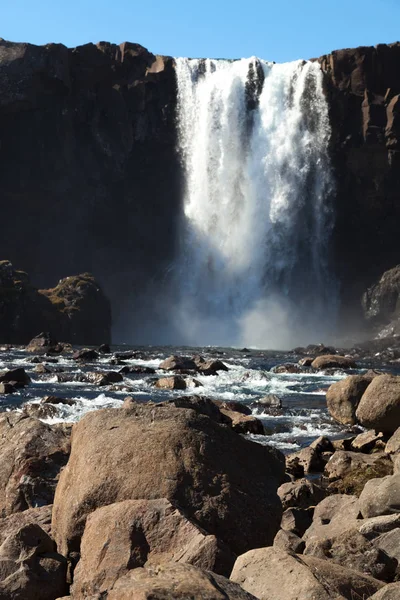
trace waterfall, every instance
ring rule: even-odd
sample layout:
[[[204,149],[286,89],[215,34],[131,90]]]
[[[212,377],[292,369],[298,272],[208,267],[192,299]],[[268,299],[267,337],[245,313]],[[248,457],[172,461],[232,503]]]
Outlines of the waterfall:
[[[186,59],[176,59],[178,140],[185,174],[182,235],[174,271],[176,293],[175,312],[176,327],[181,333],[179,342],[188,344],[249,345],[279,348],[315,341],[327,336],[334,323],[337,289],[329,266],[328,247],[333,218],[331,205],[333,182],[329,154],[330,127],[321,71],[318,63],[300,61],[284,64],[273,64],[254,58],[234,61]]]

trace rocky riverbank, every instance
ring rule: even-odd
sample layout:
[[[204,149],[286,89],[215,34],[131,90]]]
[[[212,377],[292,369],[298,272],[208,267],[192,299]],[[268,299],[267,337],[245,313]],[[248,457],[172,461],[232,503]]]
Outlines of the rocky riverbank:
[[[84,385],[99,389],[125,388],[128,382],[148,380],[157,402],[121,391],[116,407],[90,411],[74,424],[63,418],[63,408],[73,408],[74,398],[60,395],[28,402],[0,414],[0,564],[0,593],[5,600],[108,599],[184,599],[337,600],[360,598],[391,600],[399,597],[400,496],[399,452],[400,377],[380,369],[365,371],[361,348],[346,354],[320,345],[296,350],[296,361],[275,360],[270,375],[278,380],[309,372],[319,379],[320,369],[342,371],[338,380],[330,385],[326,395],[330,416],[338,421],[338,435],[316,437],[312,443],[285,456],[264,442],[274,437],[255,433],[255,428],[265,428],[265,414],[273,419],[288,408],[277,394],[266,394],[252,403],[205,396],[203,382],[226,378],[243,355],[251,356],[249,349],[218,356],[180,353],[149,363],[144,350],[113,350],[106,345],[78,350],[39,335],[19,354],[30,358],[28,370],[13,363],[0,376],[0,385],[12,385],[14,392],[2,398],[17,398],[20,392],[39,385],[34,378],[60,377],[59,388],[70,385],[71,372],[62,370],[54,360],[70,361],[78,366],[73,377],[85,379]],[[196,379],[200,385],[192,394]]]

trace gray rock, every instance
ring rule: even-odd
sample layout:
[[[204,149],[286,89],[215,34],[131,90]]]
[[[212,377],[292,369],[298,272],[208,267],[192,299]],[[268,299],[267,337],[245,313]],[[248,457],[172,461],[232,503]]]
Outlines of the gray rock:
[[[360,508],[362,514],[364,518],[368,518],[396,513],[400,513],[400,473],[395,475],[372,479],[367,482],[359,498]]]

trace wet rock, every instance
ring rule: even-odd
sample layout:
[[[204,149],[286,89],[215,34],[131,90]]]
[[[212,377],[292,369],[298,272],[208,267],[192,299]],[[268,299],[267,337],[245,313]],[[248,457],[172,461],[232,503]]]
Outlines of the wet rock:
[[[251,415],[252,413],[251,409],[246,405],[238,401],[229,401],[213,400],[214,404],[220,409],[237,412],[246,415]]]
[[[0,414],[0,459],[2,466],[0,473],[0,514],[4,515],[34,507],[52,503],[60,471],[67,461],[69,452],[69,436],[63,429],[50,426],[38,420],[16,412]]]
[[[278,494],[282,503],[283,510],[292,507],[307,508],[317,504],[322,501],[326,494],[326,492],[320,487],[306,479],[303,479],[298,481],[285,483],[278,488]]]
[[[79,350],[74,353],[72,358],[77,361],[94,361],[98,359],[99,358],[99,354],[96,350],[85,348],[80,350]]]
[[[178,505],[188,518],[194,518],[201,527],[220,538],[236,553],[253,546],[271,543],[279,527],[281,516],[281,506],[276,491],[283,478],[284,468],[282,457],[278,452],[237,435],[231,430],[192,410],[167,405],[136,405],[134,410],[108,409],[89,412],[73,427],[71,455],[67,466],[62,472],[54,504],[52,528],[58,547],[63,554],[78,550],[87,516],[97,508],[122,500],[167,498],[173,505]],[[240,529],[235,525],[240,521]]]
[[[37,598],[44,600],[53,600],[67,592],[66,578],[67,568],[67,560],[56,552],[55,544],[48,535],[36,524],[27,524],[9,535],[2,543],[0,547],[0,570],[1,574],[0,589],[0,595],[4,598],[12,598],[16,600],[33,600]]]
[[[229,576],[236,558],[215,536],[205,534],[165,499],[156,500],[128,500],[97,509],[88,517],[82,539],[80,560],[74,573],[73,595],[79,597],[86,595],[104,594],[118,578],[135,568],[172,562],[186,563],[227,576]]]
[[[113,356],[115,359],[120,360],[129,360],[137,358],[139,358],[139,353],[135,351],[123,351],[119,352],[115,352]]]
[[[356,412],[356,416],[361,425],[369,429],[373,429],[377,431],[389,433],[394,433],[400,425],[400,377],[388,375],[382,375],[374,378],[363,395],[361,399]]]
[[[116,581],[112,588],[108,593],[107,600],[131,600],[135,598],[145,598],[155,600],[187,600],[192,598],[198,600],[257,600],[254,596],[246,592],[238,585],[222,576],[199,569],[191,565],[169,563],[156,568],[152,567],[133,569]]]
[[[218,371],[228,371],[229,369],[222,361],[213,359],[205,359],[201,356],[198,355],[192,358],[197,368],[199,373],[205,375],[214,375],[218,373]]]
[[[35,356],[30,359],[28,359],[28,362],[35,364],[45,363],[54,364],[58,363],[58,359],[54,357]]]
[[[399,512],[400,502],[400,473],[395,475],[372,479],[367,482],[360,496],[360,509],[364,518],[369,518],[378,516],[391,514]]]
[[[96,385],[100,386],[104,386],[109,385],[123,381],[123,377],[121,374],[114,371],[108,371],[106,372],[91,372],[87,373],[87,377],[90,382]]]
[[[261,600],[301,600],[305,599],[322,600],[337,600],[345,598],[349,600],[357,594],[361,597],[370,595],[383,587],[382,582],[352,570],[340,566],[330,561],[323,560],[310,556],[302,556],[281,551],[274,548],[261,548],[256,550],[252,550],[238,557],[230,578]]]
[[[303,553],[305,547],[305,543],[299,536],[292,532],[286,530],[280,529],[276,535],[274,540],[273,547],[278,550],[286,552],[291,552],[300,554]]]
[[[345,379],[332,384],[329,388],[326,395],[327,407],[330,414],[336,421],[344,425],[353,425],[357,422],[356,415],[356,411],[362,396],[371,382],[371,379],[358,375],[350,375]]]
[[[97,348],[97,352],[100,354],[110,354],[111,352],[111,350],[109,344],[102,344]]]
[[[161,389],[176,390],[183,390],[187,387],[185,379],[180,375],[175,375],[175,376],[159,378],[154,384],[154,386]]]
[[[39,419],[44,419],[53,418],[59,415],[59,411],[57,407],[51,404],[31,403],[26,403],[23,408],[23,414]]]
[[[301,368],[300,368],[298,364],[290,363],[285,363],[287,364],[277,365],[278,366],[272,368],[271,371],[277,374],[289,373],[293,373],[294,374],[303,372]]]
[[[68,398],[63,398],[55,396],[47,396],[42,398],[40,402],[43,404],[55,404],[53,405],[62,404],[72,406],[76,404],[76,400]]]
[[[149,374],[155,374],[156,370],[150,367],[142,366],[134,366],[124,365],[119,371],[119,373],[121,373],[125,375],[130,374],[136,375]]]
[[[250,406],[260,413],[267,413],[282,410],[282,400],[277,396],[273,394],[270,394],[258,399]]]
[[[12,394],[16,392],[17,392],[17,388],[15,386],[8,382],[3,382],[5,383],[0,383],[0,394]]]
[[[23,368],[15,368],[17,369],[12,369],[5,371],[0,372],[0,383],[7,382],[14,382],[23,386],[30,385],[28,384],[32,382],[30,378]]]
[[[197,370],[197,366],[193,359],[189,357],[179,356],[174,355],[169,357],[160,363],[159,369],[168,370],[185,370],[183,371],[192,370]]]
[[[319,356],[313,360],[311,367],[319,371],[330,368],[341,369],[349,369],[358,368],[355,362],[352,358],[333,354]]]
[[[305,367],[311,367],[312,363],[314,359],[313,357],[307,357],[300,359],[298,362],[299,365]]]
[[[58,383],[78,382],[83,383],[90,383],[88,376],[84,373],[78,373],[67,372],[63,373],[57,373],[56,376]]]

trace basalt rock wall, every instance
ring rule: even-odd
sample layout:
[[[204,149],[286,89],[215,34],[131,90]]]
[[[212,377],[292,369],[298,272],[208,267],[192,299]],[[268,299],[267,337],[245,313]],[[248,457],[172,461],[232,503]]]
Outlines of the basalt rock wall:
[[[335,217],[336,221],[333,238],[333,250],[340,282],[343,312],[353,319],[359,314],[362,292],[384,271],[400,262],[400,240],[399,236],[400,210],[400,43],[393,44],[335,51],[319,59],[326,78],[332,128],[332,153],[336,178]]]
[[[122,330],[125,310],[135,308],[134,299],[144,293],[148,281],[160,278],[173,253],[180,196],[180,168],[175,149],[175,106],[176,86],[172,59],[153,55],[138,44],[89,44],[73,49],[57,44],[37,46],[0,40],[0,196],[3,218],[2,234],[0,238],[0,257],[9,259],[19,268],[29,272],[35,285],[45,287],[57,278],[90,270],[100,279],[113,305],[114,323]]]

